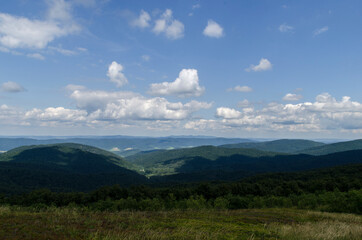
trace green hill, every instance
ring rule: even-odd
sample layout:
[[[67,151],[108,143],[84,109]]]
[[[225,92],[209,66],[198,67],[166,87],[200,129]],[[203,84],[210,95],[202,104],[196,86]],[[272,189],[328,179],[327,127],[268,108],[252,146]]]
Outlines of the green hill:
[[[355,150],[362,149],[362,138],[358,140],[348,141],[329,144],[314,147],[298,151],[295,152],[300,153],[301,153],[313,155],[322,155],[340,152],[345,151]]]
[[[326,145],[323,143],[308,140],[290,139],[283,139],[279,140],[262,142],[246,142],[234,144],[221,145],[220,147],[229,148],[247,148],[256,149],[264,151],[278,152],[285,153],[294,153],[303,150],[315,147],[319,147],[324,146]]]
[[[171,150],[159,150],[143,152],[127,157],[126,156],[126,160],[137,165],[144,167],[145,171],[149,176],[156,175],[165,175],[177,173],[175,170],[179,168],[184,165],[189,160],[197,157],[213,161],[221,157],[231,156],[236,154],[250,157],[273,156],[277,153],[261,151],[253,149],[245,149],[237,148],[239,149],[226,148],[211,146],[200,146],[202,147],[188,148],[179,149]]]
[[[101,186],[116,184],[126,186],[148,182],[145,177],[129,169],[135,169],[136,167],[114,154],[103,150],[88,146],[76,144],[56,144],[54,145],[46,145],[30,146],[17,148],[0,155],[0,192],[11,192],[13,189],[17,191],[25,191],[40,188],[48,188],[54,190],[60,190],[69,191],[74,190],[85,191],[94,189]]]
[[[161,177],[157,176],[152,177],[152,180],[159,182],[191,182],[210,181],[223,180],[232,181],[262,173],[290,172],[301,171],[353,164],[358,164],[362,163],[362,150],[354,150],[350,151],[342,152],[319,156],[315,156],[302,154],[294,155],[281,155],[269,156],[253,157],[242,155],[235,155],[219,157],[218,159],[212,160],[201,157],[190,157],[183,160],[174,170],[175,174],[165,176]],[[165,162],[166,166],[177,160],[177,159]]]
[[[122,167],[134,170],[138,168],[137,167],[115,154],[95,147],[80,144],[72,143],[63,143],[59,144],[35,145],[28,146],[24,146],[13,149],[4,153],[0,155],[0,161],[12,161],[32,163],[39,163],[41,160],[43,164],[60,161],[56,164],[67,166],[75,162],[74,160],[81,161],[81,153],[85,154],[89,154],[91,153],[97,155],[105,161],[116,165]]]

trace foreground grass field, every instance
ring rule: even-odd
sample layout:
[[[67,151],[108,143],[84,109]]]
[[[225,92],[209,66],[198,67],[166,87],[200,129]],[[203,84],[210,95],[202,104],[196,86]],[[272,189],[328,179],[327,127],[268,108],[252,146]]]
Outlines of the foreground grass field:
[[[173,211],[145,212],[95,212],[69,208],[50,208],[46,210],[36,211],[17,208],[4,207],[0,207],[0,239],[83,239],[205,239],[330,239],[362,239],[362,216],[347,214],[326,213],[289,209],[254,209],[226,211],[227,210]]]

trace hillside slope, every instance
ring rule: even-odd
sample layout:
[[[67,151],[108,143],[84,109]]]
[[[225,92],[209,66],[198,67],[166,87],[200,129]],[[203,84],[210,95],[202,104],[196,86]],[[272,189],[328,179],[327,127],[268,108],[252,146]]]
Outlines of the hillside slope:
[[[362,138],[358,140],[348,141],[329,144],[324,145],[297,151],[297,153],[300,153],[314,155],[322,155],[340,152],[344,151],[357,150],[362,149]]]
[[[147,182],[147,178],[125,167],[135,168],[132,164],[128,163],[116,155],[93,147],[75,144],[57,144],[55,145],[43,145],[17,148],[6,153],[0,155],[0,192],[20,191],[25,191],[40,188],[48,188],[54,190],[71,191],[75,190],[82,191],[86,191],[94,189],[101,186],[117,184],[124,186],[128,186]]]
[[[221,157],[231,156],[236,154],[251,157],[271,156],[275,156],[277,153],[261,151],[253,149],[245,149],[237,148],[239,149],[217,147],[213,146],[200,146],[202,147],[188,148],[179,149],[171,150],[160,150],[143,152],[127,157],[126,156],[126,160],[137,165],[144,167],[146,172],[149,176],[156,175],[164,175],[176,173],[175,169],[179,168],[191,159],[197,158],[201,158],[213,161]],[[198,166],[201,168],[203,166]]]
[[[151,179],[157,182],[196,182],[203,181],[226,180],[237,180],[246,177],[262,173],[289,172],[301,171],[353,164],[358,164],[362,163],[362,150],[353,150],[351,151],[341,152],[319,156],[315,156],[302,154],[294,155],[283,155],[255,157],[251,157],[243,155],[236,155],[220,157],[215,160],[211,160],[200,157],[193,157],[185,159],[180,166],[176,167],[174,171],[176,174],[160,177],[156,176]],[[172,164],[172,160],[165,163],[167,168],[167,164]]]

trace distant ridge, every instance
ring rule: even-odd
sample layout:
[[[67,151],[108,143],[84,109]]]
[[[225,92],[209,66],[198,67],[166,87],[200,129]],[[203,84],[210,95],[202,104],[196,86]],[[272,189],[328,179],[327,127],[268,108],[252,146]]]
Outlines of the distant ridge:
[[[231,148],[249,148],[256,149],[264,151],[278,152],[285,153],[293,153],[307,149],[315,147],[320,147],[326,145],[323,143],[309,140],[291,139],[282,139],[278,140],[261,142],[246,142],[234,144],[221,145],[220,147]]]
[[[358,140],[348,141],[335,143],[323,145],[305,149],[303,150],[297,151],[297,153],[301,153],[313,155],[323,155],[333,153],[338,153],[336,152],[355,150],[362,149],[362,138]]]

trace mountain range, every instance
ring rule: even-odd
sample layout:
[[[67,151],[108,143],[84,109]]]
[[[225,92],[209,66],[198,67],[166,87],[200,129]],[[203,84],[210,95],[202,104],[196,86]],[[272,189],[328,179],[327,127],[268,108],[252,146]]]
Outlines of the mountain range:
[[[0,154],[0,193],[19,193],[40,188],[48,188],[55,191],[89,191],[101,186],[117,184],[124,186],[144,184],[150,185],[210,181],[233,181],[260,174],[284,172],[296,172],[362,163],[362,140],[326,144],[305,140],[279,140],[259,143],[252,142],[218,146],[205,146],[168,150],[159,150],[143,151],[124,158],[114,153],[95,147],[81,144],[69,143],[22,146]]]

